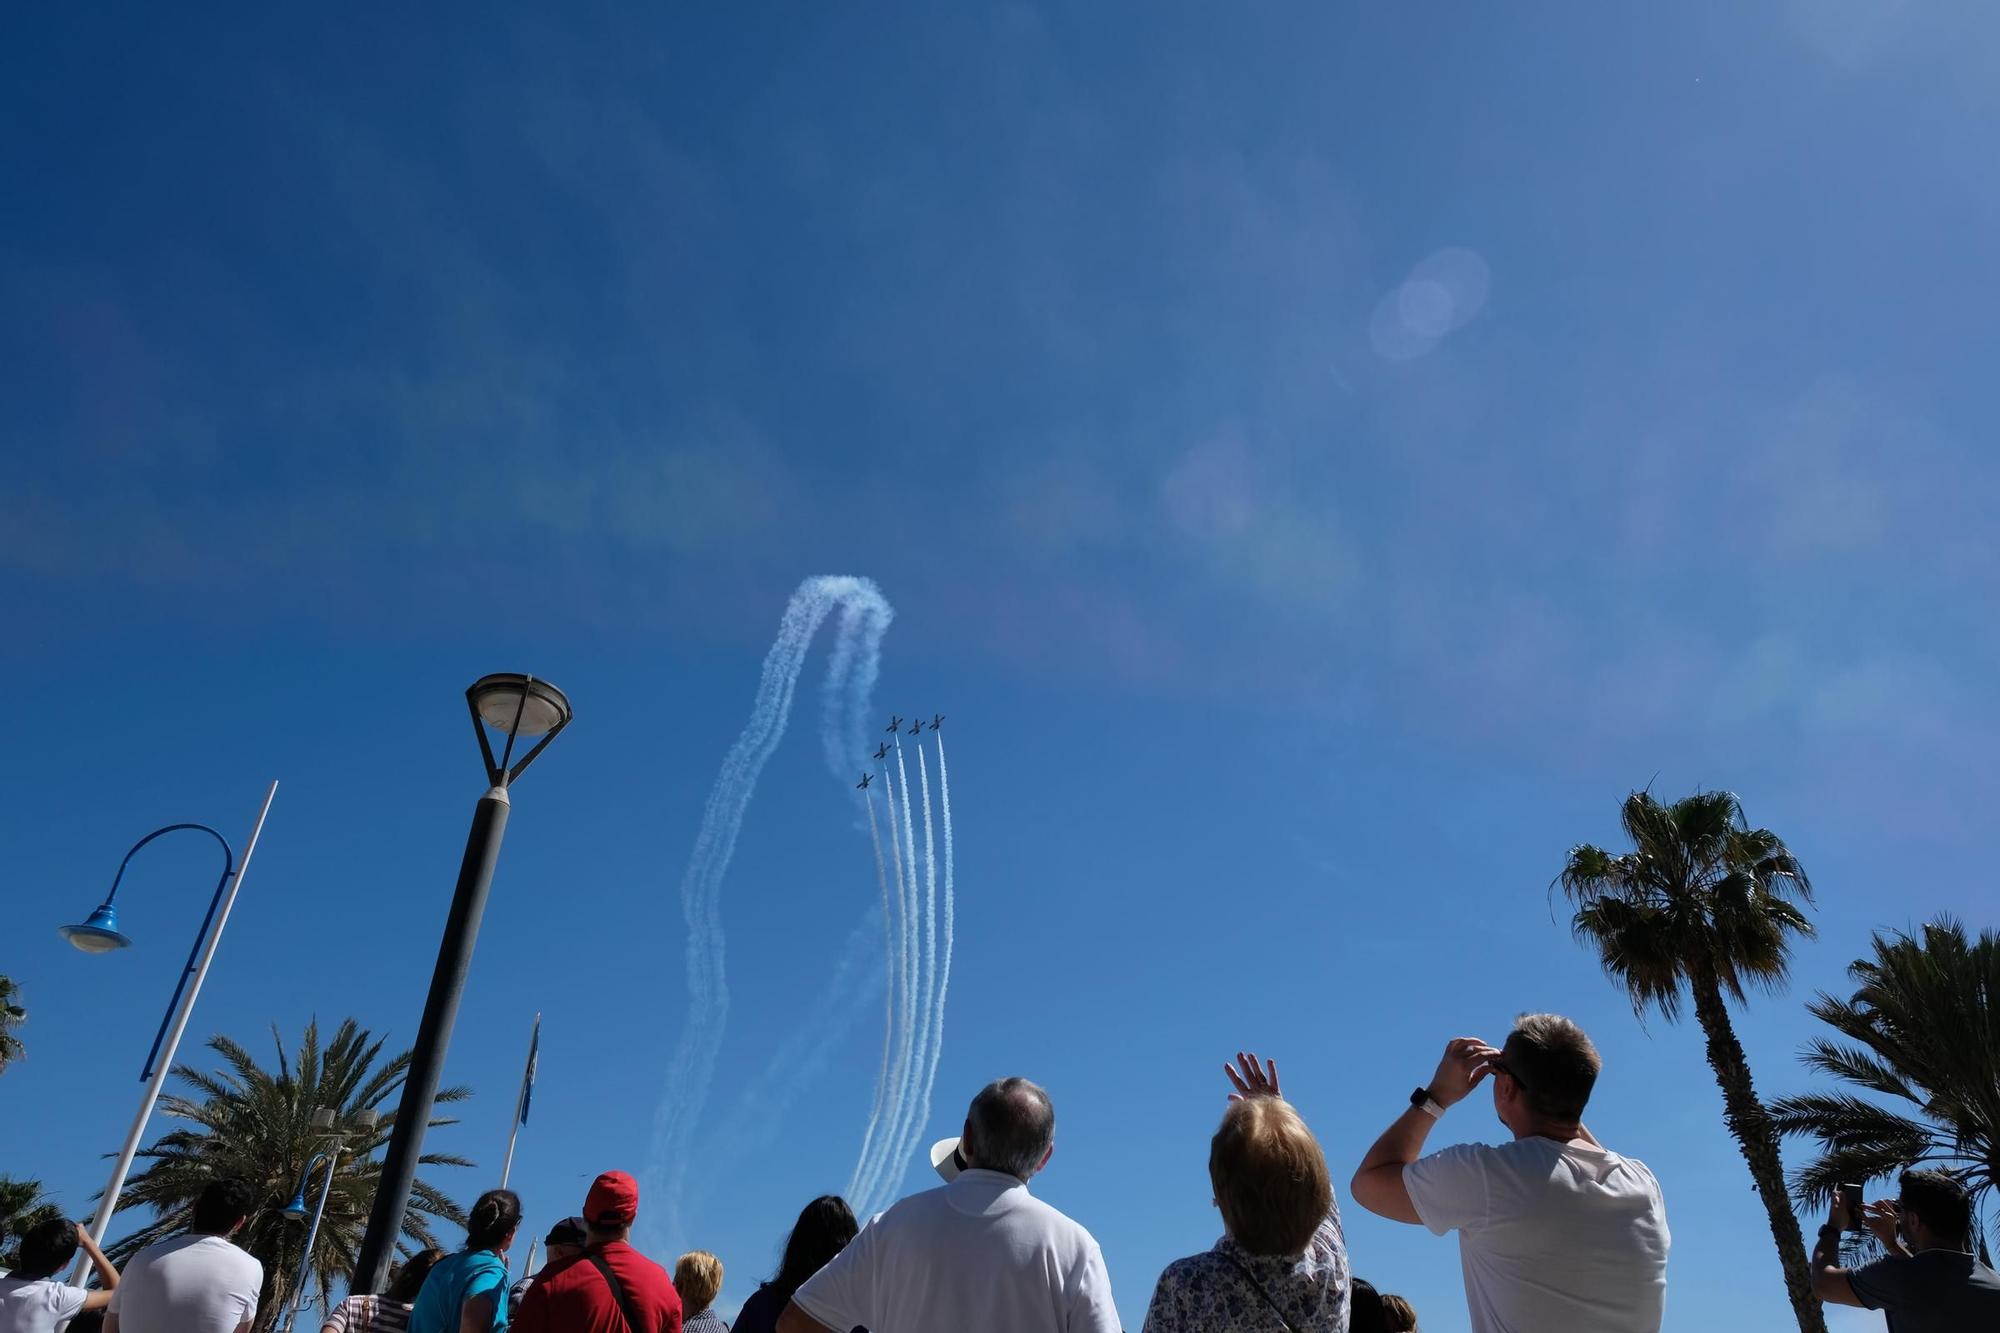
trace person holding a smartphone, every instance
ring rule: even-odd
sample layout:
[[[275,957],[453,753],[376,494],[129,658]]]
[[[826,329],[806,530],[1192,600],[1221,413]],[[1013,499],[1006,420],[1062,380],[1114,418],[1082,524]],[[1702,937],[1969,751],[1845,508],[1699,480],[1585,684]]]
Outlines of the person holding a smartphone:
[[[1980,1263],[1971,1252],[1971,1201],[1965,1189],[1949,1175],[1936,1171],[1908,1171],[1901,1176],[1899,1200],[1862,1204],[1858,1185],[1840,1186],[1827,1223],[1821,1228],[1811,1261],[1815,1293],[1825,1302],[1885,1311],[1891,1333],[1953,1333],[2000,1328],[2000,1274]],[[1842,1234],[1851,1230],[1871,1233],[1884,1251],[1882,1257],[1851,1269],[1839,1266]]]

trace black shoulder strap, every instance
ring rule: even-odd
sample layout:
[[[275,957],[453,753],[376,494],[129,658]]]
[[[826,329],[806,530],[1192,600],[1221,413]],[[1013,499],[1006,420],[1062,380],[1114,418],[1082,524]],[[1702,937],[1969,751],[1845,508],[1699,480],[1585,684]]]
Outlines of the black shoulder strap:
[[[599,1251],[593,1249],[587,1252],[587,1257],[591,1263],[604,1278],[621,1312],[629,1333],[651,1333],[648,1327],[637,1315],[625,1290]]]
[[[1244,1265],[1229,1254],[1223,1255],[1229,1261],[1252,1287],[1270,1308],[1288,1333],[1299,1333],[1295,1326],[1289,1321],[1275,1301]]]

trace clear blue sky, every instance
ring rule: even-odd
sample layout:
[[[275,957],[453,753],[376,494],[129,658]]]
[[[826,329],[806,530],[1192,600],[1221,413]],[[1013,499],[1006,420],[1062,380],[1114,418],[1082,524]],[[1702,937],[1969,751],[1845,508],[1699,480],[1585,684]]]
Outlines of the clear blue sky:
[[[132,951],[86,959],[53,933],[97,903],[129,841],[162,822],[203,819],[241,839],[268,777],[285,785],[193,1031],[242,1038],[352,1014],[401,1045],[412,1037],[479,776],[458,692],[486,670],[532,670],[570,691],[580,719],[523,781],[446,1077],[480,1093],[437,1143],[481,1162],[439,1182],[469,1198],[497,1173],[529,1018],[545,1012],[543,1079],[516,1173],[538,1232],[604,1167],[641,1165],[685,1000],[677,887],[712,774],[740,726],[783,599],[810,572],[869,574],[896,604],[879,703],[952,714],[961,934],[933,1132],[990,1076],[1029,1073],[1055,1096],[1060,1150],[1038,1189],[1096,1231],[1135,1330],[1159,1268],[1216,1236],[1204,1166],[1225,1055],[1244,1043],[1274,1054],[1342,1178],[1455,1033],[1499,1036],[1517,1010],[1558,1008],[1588,1025],[1608,1059],[1592,1127],[1661,1175],[1674,1228],[1670,1328],[1768,1329],[1786,1319],[1774,1256],[1693,1030],[1638,1022],[1551,912],[1545,889],[1572,842],[1611,839],[1624,792],[1727,786],[1793,843],[1823,895],[1791,995],[1755,1002],[1740,1027],[1764,1091],[1803,1090],[1804,1000],[1865,949],[1869,932],[1949,911],[1990,924],[1994,701],[1996,327],[2000,14],[1981,2],[1725,6],[774,6],[190,12],[43,7],[15,14],[0,55],[1,665],[17,700],[6,743],[6,970],[26,991],[30,1058],[0,1079],[1,1170],[35,1174],[81,1212],[140,1090],[134,1079],[213,870],[199,842],[153,848],[124,897]],[[758,790],[724,900],[735,1005],[687,1206],[740,1301],[805,1198],[847,1179],[880,1052],[872,999],[777,1104],[741,1098],[819,995],[876,891],[850,799],[797,728]],[[1414,1298],[1429,1330],[1465,1327],[1453,1246],[1349,1211],[1355,1271]],[[1470,1103],[1439,1142],[1496,1130]]]

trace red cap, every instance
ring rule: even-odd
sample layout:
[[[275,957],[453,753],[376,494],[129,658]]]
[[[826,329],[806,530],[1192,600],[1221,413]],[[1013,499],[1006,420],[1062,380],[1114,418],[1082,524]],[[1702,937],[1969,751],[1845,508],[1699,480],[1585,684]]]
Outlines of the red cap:
[[[636,1180],[628,1173],[621,1171],[609,1171],[599,1175],[590,1188],[584,1207],[584,1216],[590,1223],[630,1224],[637,1215],[639,1190]]]

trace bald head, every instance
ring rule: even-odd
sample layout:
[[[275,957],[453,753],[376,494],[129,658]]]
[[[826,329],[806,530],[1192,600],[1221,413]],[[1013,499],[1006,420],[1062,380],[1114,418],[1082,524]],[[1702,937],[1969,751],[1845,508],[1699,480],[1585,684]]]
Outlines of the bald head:
[[[992,1081],[973,1099],[965,1122],[963,1150],[973,1166],[1009,1174],[1026,1181],[1043,1167],[1053,1145],[1055,1118],[1052,1103],[1044,1090],[1026,1078],[1013,1077]]]

